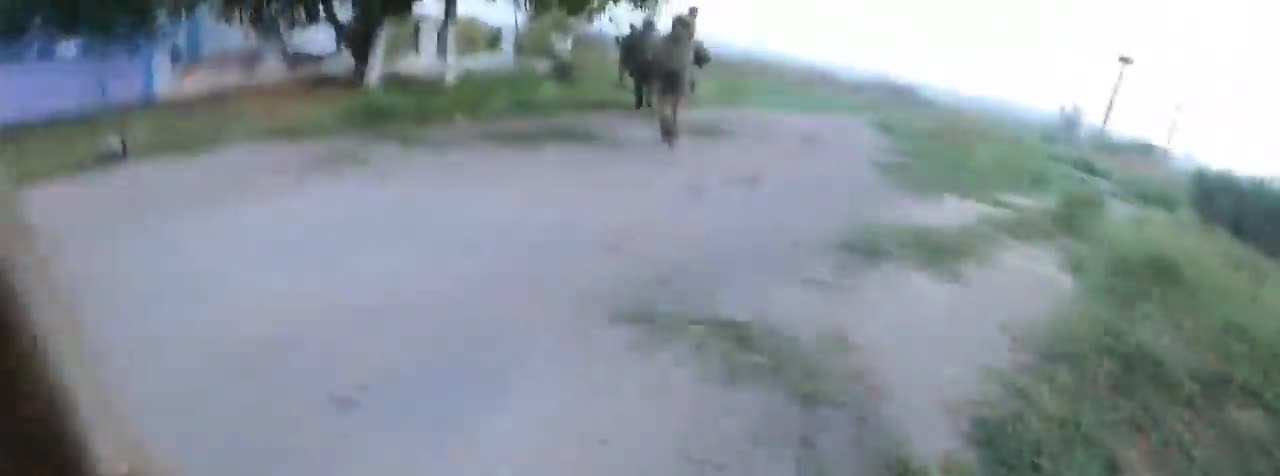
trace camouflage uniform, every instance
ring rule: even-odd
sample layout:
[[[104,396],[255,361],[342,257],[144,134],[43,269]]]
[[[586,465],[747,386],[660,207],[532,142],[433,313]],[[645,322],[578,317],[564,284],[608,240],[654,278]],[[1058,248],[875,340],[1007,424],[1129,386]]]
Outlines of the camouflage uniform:
[[[632,79],[635,102],[635,108],[640,109],[646,105],[652,107],[653,55],[659,41],[655,25],[652,19],[646,19],[643,25],[640,29],[623,40],[621,47],[620,57]]]
[[[682,15],[673,18],[671,31],[662,38],[653,56],[654,81],[657,89],[660,131],[664,142],[673,147],[677,136],[678,112],[681,102],[688,93],[689,81],[689,71],[694,62],[693,27],[689,19]]]

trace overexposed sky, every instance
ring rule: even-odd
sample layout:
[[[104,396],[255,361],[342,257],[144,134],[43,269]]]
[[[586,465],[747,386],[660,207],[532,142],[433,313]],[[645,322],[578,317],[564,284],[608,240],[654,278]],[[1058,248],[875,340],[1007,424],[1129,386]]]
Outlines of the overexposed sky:
[[[1111,129],[1163,144],[1177,105],[1184,105],[1172,147],[1211,165],[1250,174],[1280,176],[1280,160],[1270,142],[1270,113],[1280,102],[1280,4],[1254,0],[967,0],[963,2],[936,0],[790,0],[786,2],[754,0],[670,0],[669,11],[683,10],[693,3],[700,7],[699,35],[708,39],[770,49],[840,67],[860,68],[1048,109],[1067,104],[1079,104],[1090,121],[1100,122],[1118,68],[1117,55],[1131,55],[1136,63],[1128,69],[1111,121]]]

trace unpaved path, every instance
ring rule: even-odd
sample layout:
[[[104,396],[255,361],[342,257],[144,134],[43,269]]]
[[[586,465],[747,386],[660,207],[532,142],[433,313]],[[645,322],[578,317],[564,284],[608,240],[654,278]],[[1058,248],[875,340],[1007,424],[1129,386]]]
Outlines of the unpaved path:
[[[25,192],[28,211],[88,314],[114,378],[150,440],[183,476],[411,474],[541,475],[793,475],[815,428],[811,418],[773,392],[725,386],[664,354],[638,353],[627,329],[609,323],[608,316],[628,301],[667,300],[821,327],[819,321],[863,307],[861,302],[826,298],[811,282],[830,282],[833,242],[858,221],[882,217],[909,202],[873,173],[878,140],[865,124],[851,118],[697,111],[686,122],[720,125],[670,151],[659,145],[647,117],[601,114],[562,119],[608,133],[602,141],[506,145],[486,141],[486,131],[539,126],[531,121],[401,142],[358,140],[234,145],[192,160],[150,161],[40,185]],[[892,361],[894,335],[883,335],[881,360]]]

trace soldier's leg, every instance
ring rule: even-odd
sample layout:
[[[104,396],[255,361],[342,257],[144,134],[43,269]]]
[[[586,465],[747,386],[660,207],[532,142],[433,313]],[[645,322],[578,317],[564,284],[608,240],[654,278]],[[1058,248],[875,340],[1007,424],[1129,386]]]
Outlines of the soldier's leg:
[[[648,68],[643,64],[638,64],[633,66],[630,72],[634,97],[634,108],[637,110],[643,109],[650,84],[649,78],[650,74]]]
[[[646,94],[645,89],[645,83],[633,77],[633,80],[634,108],[635,110],[639,110],[643,108]]]
[[[669,146],[674,146],[677,133],[676,120],[676,107],[684,85],[682,83],[686,79],[677,71],[663,71],[658,77],[658,107],[660,132],[663,140]]]

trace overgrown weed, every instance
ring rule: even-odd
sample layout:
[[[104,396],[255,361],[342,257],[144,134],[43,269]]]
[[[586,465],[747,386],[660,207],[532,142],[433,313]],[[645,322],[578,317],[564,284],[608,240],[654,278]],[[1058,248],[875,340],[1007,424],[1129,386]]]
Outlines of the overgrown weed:
[[[1034,362],[1025,368],[1005,372],[998,378],[999,394],[973,421],[973,441],[979,451],[982,474],[1007,475],[1231,474],[1236,475],[1274,474],[1280,463],[1280,434],[1274,431],[1280,411],[1280,371],[1280,274],[1273,263],[1220,233],[1174,216],[1147,214],[1135,220],[1111,220],[1083,239],[1087,253],[1078,254],[1075,269],[1079,296],[1032,343]]]
[[[925,225],[907,224],[870,224],[862,227],[852,236],[842,242],[839,247],[846,253],[874,262],[897,261],[928,271],[947,280],[954,280],[960,277],[963,266],[987,257],[992,249],[992,241],[1000,237],[985,226],[969,225],[948,228]]]
[[[648,307],[635,307],[616,315],[617,321],[643,329],[651,336],[668,343],[688,345],[702,362],[708,363],[729,383],[752,383],[772,385],[783,391],[793,400],[808,405],[847,405],[860,376],[852,367],[851,344],[844,335],[837,333],[823,334],[806,339],[795,336],[767,323],[749,320],[739,320],[710,313],[681,312]]]

